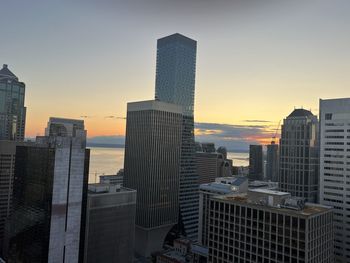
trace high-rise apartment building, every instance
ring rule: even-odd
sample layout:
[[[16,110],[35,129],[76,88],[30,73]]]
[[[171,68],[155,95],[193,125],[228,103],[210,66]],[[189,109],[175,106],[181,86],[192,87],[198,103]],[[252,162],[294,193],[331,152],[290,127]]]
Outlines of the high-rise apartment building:
[[[136,191],[113,184],[100,184],[90,184],[88,190],[87,209],[85,235],[85,251],[84,262],[88,263],[111,262],[119,262],[132,263],[134,256],[134,246],[136,203]]]
[[[54,118],[50,118],[46,132],[46,136],[38,137],[35,145],[27,146],[17,146],[16,151],[15,171],[13,193],[13,210],[6,226],[5,239],[5,256],[8,262],[79,262],[81,244],[81,221],[85,220],[84,207],[86,200],[85,191],[88,178],[88,164],[89,152],[86,148],[86,134],[83,121]]]
[[[261,189],[249,190],[247,194],[237,195],[214,196],[210,199],[209,210],[209,253],[208,262],[213,263],[251,262],[286,263],[334,263],[333,238],[333,213],[331,207],[315,204],[305,204],[298,197],[291,198],[289,193]]]
[[[304,198],[306,201],[316,203],[318,199],[319,173],[318,168],[319,159],[318,149],[318,136],[319,124],[316,116],[309,111],[304,109],[295,109],[283,122],[280,143],[279,183],[281,192],[282,191],[288,192],[295,196]]]
[[[128,188],[137,190],[135,242],[135,249],[138,254],[142,256],[148,256],[155,251],[161,250],[167,234],[172,227],[178,222],[179,210],[180,163],[181,152],[182,126],[182,106],[159,101],[143,101],[141,102],[128,103],[127,114],[124,168],[124,177],[123,186]]]
[[[158,100],[183,106],[183,122],[180,176],[180,209],[179,226],[183,226],[182,232],[187,237],[193,239],[197,239],[198,211],[198,188],[199,190],[198,176],[196,173],[194,133],[194,104],[195,86],[196,58],[197,42],[180,34],[177,33],[157,40],[157,54],[156,77],[155,98]]]
[[[278,180],[279,164],[279,156],[278,145],[273,141],[272,140],[271,144],[267,145],[267,149],[266,166],[266,178],[264,179],[269,180],[275,182],[279,181]]]
[[[262,145],[250,145],[249,150],[249,173],[248,178],[251,180],[263,180],[263,150]]]
[[[0,140],[10,140],[23,141],[25,134],[25,129],[26,107],[24,107],[25,99],[25,84],[19,81],[16,75],[11,72],[5,63],[0,71]]]
[[[334,218],[335,248],[336,262],[350,262],[350,172],[350,98],[345,98],[341,99],[334,99],[320,100],[320,116],[319,114],[320,122],[320,203],[334,207]]]

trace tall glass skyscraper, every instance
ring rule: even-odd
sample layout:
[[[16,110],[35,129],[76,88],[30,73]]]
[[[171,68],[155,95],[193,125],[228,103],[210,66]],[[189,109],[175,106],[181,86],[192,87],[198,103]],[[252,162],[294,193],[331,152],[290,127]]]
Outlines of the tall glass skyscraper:
[[[194,135],[194,105],[195,83],[196,59],[197,42],[180,34],[177,33],[172,35],[159,39],[157,43],[157,56],[155,98],[161,101],[177,104],[183,106],[183,123],[182,142],[180,172],[180,181],[179,202],[180,206],[179,221],[178,225],[182,234],[191,239],[197,239],[199,196],[199,189],[198,176],[196,172]]]
[[[25,127],[26,108],[24,107],[25,93],[25,84],[19,81],[16,75],[11,72],[5,63],[0,71],[0,140],[7,140],[24,141]]]

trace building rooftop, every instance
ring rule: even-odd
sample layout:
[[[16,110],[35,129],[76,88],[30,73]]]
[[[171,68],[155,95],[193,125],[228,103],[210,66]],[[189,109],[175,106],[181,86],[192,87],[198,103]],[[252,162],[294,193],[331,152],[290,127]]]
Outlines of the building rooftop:
[[[314,116],[311,111],[303,109],[294,109],[294,111],[287,117],[303,117]]]
[[[17,76],[8,69],[8,65],[7,64],[3,64],[3,68],[0,71],[0,79],[3,78],[14,79],[18,81],[18,80]]]
[[[229,185],[239,186],[248,181],[248,178],[245,176],[232,176],[228,177],[219,177],[214,180],[218,183],[231,184]]]
[[[168,44],[171,44],[179,42],[181,43],[195,48],[197,43],[196,41],[181,34],[177,33],[171,35],[158,39],[157,43],[159,48]]]
[[[120,187],[122,186],[116,184],[98,183],[88,184],[88,193],[91,194],[114,194],[118,192],[124,192],[137,191],[135,190],[123,187]]]
[[[171,250],[166,251],[162,253],[159,255],[157,256],[162,257],[173,261],[170,262],[172,262],[181,263],[186,262],[186,257],[179,252],[175,250],[171,249]]]
[[[231,185],[219,183],[210,183],[208,184],[201,184],[200,186],[200,190],[208,191],[212,192],[216,192],[220,194],[226,194],[233,193],[234,191]]]
[[[277,212],[282,212],[299,215],[307,217],[328,211],[332,209],[332,207],[311,203],[306,203],[302,208],[290,205],[291,202],[282,203],[274,206],[269,205],[268,203],[264,203],[259,200],[255,200],[250,196],[249,192],[246,194],[238,194],[224,195],[214,196],[213,199],[218,199],[234,203],[240,203],[252,206],[259,207],[265,207],[269,209],[279,211]],[[279,191],[272,191],[272,194],[270,194],[269,190],[263,189],[254,189],[253,192],[257,192],[261,193],[265,193],[266,197],[276,195],[280,197],[287,194],[290,196],[290,193],[281,192],[281,194],[277,193]],[[294,201],[298,198],[288,197],[283,200]],[[260,190],[266,190],[265,191]]]
[[[158,111],[162,111],[174,113],[183,114],[183,107],[179,105],[161,101],[157,100],[149,100],[145,101],[131,102],[127,103],[127,110],[128,112],[139,111],[153,110]]]
[[[268,189],[263,189],[259,188],[257,189],[249,189],[250,193],[251,192],[261,193],[269,195],[286,196],[290,196],[290,193],[286,192],[279,191]]]

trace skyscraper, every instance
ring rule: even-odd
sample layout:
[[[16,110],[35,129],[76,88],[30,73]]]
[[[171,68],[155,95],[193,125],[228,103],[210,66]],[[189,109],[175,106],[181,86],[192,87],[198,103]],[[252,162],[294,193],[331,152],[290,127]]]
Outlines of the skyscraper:
[[[119,185],[98,183],[100,184],[90,184],[88,194],[85,243],[85,253],[84,262],[88,263],[111,262],[121,262],[129,263],[133,262],[134,254],[135,223],[136,203],[136,191],[122,187]]]
[[[196,173],[195,152],[194,131],[194,102],[195,86],[196,58],[197,42],[180,34],[178,33],[162,38],[157,41],[157,55],[156,76],[155,99],[166,102],[177,104],[183,106],[183,122],[180,176],[180,210],[179,225],[182,230],[183,234],[192,239],[197,239],[199,198],[199,189],[198,176]]]
[[[250,145],[249,150],[249,173],[248,178],[252,180],[263,180],[263,152],[262,145]]]
[[[5,239],[6,246],[5,253],[9,262],[57,262],[78,262],[79,258],[81,222],[83,218],[82,214],[84,199],[84,185],[88,177],[88,152],[85,148],[86,142],[86,134],[83,121],[54,118],[50,118],[46,132],[46,136],[38,137],[35,146],[17,146],[16,155],[13,200],[13,209],[6,228]]]
[[[182,106],[159,101],[143,101],[141,102],[128,103],[127,115],[123,186],[128,188],[137,190],[136,214],[135,247],[137,254],[146,257],[155,251],[161,250],[167,234],[172,227],[178,222],[179,204],[180,165],[182,122]]]
[[[279,164],[279,158],[278,145],[273,141],[272,140],[271,144],[267,145],[267,149],[266,168],[266,179],[271,181],[276,182],[278,181]]]
[[[318,186],[319,182],[318,177],[318,122],[317,117],[313,115],[310,111],[303,109],[295,109],[283,122],[280,143],[280,165],[279,178],[280,190],[291,193],[294,196],[305,198],[306,201],[316,203],[318,199]]]
[[[20,146],[29,145],[29,143],[14,141],[0,140],[0,177],[1,181],[0,190],[0,253],[2,252],[4,236],[5,227],[5,223],[7,218],[10,214],[12,203],[13,184],[14,178],[15,162],[16,150],[16,146]]]
[[[345,98],[341,99],[334,99],[320,100],[320,116],[319,114],[320,122],[320,203],[334,207],[334,214],[335,248],[336,262],[350,262],[350,177],[349,173],[350,169],[350,98]]]
[[[24,107],[25,97],[25,84],[19,81],[16,75],[11,72],[5,63],[0,71],[0,140],[10,140],[23,141],[25,134],[25,128],[26,108]]]

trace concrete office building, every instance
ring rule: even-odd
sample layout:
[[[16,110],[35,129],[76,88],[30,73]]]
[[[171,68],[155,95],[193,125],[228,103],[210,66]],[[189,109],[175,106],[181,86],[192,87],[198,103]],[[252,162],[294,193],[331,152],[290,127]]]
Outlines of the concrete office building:
[[[262,145],[250,145],[249,150],[249,173],[248,178],[251,180],[263,180],[263,152]]]
[[[182,107],[178,105],[157,101],[144,101],[140,102],[128,103],[127,113],[126,136],[124,167],[124,180],[123,185],[128,188],[137,190],[136,219],[136,226],[135,249],[138,254],[145,257],[149,256],[153,252],[162,249],[165,238],[170,229],[178,222],[179,208],[180,169],[182,122]]]
[[[341,99],[334,99],[320,100],[320,156],[320,203],[334,207],[334,216],[335,248],[336,262],[350,262],[350,177],[349,173],[350,169],[350,98],[345,98]]]
[[[305,198],[306,201],[316,203],[318,200],[319,170],[318,137],[318,122],[317,117],[307,110],[303,109],[295,109],[283,122],[280,143],[280,159],[279,182],[280,190],[291,193],[294,196]]]
[[[123,183],[124,174],[124,170],[122,169],[120,169],[116,175],[103,175],[99,176],[100,180],[100,183],[115,184],[122,185]]]
[[[158,100],[183,106],[182,144],[180,170],[180,194],[179,198],[180,204],[180,214],[178,226],[181,230],[182,234],[194,240],[197,238],[198,216],[198,191],[199,187],[198,176],[196,170],[194,132],[194,106],[195,86],[196,58],[197,42],[180,34],[177,33],[157,40],[157,57],[156,74],[155,99]]]
[[[266,180],[271,181],[277,182],[278,181],[279,163],[279,156],[278,145],[273,141],[272,140],[271,144],[267,145],[267,149],[266,166]]]
[[[5,63],[0,71],[0,140],[9,140],[24,141],[25,131],[26,107],[24,106],[25,100],[25,84],[22,82],[20,82],[16,75],[11,72]]]
[[[50,118],[46,132],[46,136],[38,137],[35,146],[17,146],[16,151],[15,171],[13,193],[13,210],[6,226],[5,239],[5,256],[9,262],[78,262],[80,256],[79,252],[81,245],[81,223],[84,219],[84,190],[87,185],[89,161],[89,151],[85,149],[86,141],[86,134],[83,121],[54,118]]]
[[[201,184],[200,187],[199,219],[198,236],[198,240],[199,244],[205,247],[208,247],[208,236],[209,230],[208,232],[209,225],[208,223],[209,219],[209,215],[208,211],[209,207],[209,202],[211,197],[217,195],[226,195],[236,193],[245,193],[248,189],[248,179],[245,177],[233,177],[229,178],[217,178],[217,182],[206,184]]]
[[[205,151],[207,152],[197,150],[196,155],[196,170],[198,175],[198,179],[200,184],[210,183],[215,181],[215,178],[219,177],[232,176],[232,160],[228,160],[226,153],[220,153],[215,150],[215,146],[213,146],[213,151]],[[222,150],[224,147],[219,148]],[[201,146],[200,149],[204,149]]]
[[[85,236],[85,253],[84,262],[89,263],[107,262],[114,263],[121,262],[129,263],[133,262],[134,252],[135,219],[136,211],[136,191],[113,184],[100,184],[90,184],[88,189],[87,210]]]
[[[281,262],[290,263],[321,263],[325,262],[330,263],[334,262],[333,239],[333,213],[331,207],[314,204],[304,204],[302,200],[296,197],[292,198],[289,193],[261,189],[249,190],[247,194],[237,195],[215,196],[210,199],[209,220],[209,263],[218,262],[222,263],[243,262],[262,262],[277,263]]]

